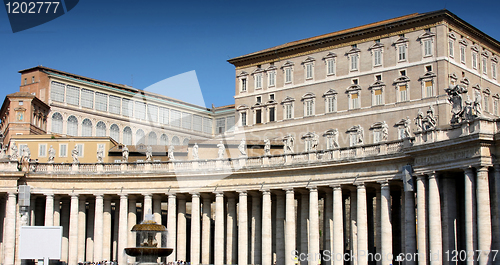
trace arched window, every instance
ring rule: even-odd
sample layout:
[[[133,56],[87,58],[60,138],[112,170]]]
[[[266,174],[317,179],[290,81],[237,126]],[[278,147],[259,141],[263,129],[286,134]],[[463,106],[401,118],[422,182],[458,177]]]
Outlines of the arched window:
[[[189,139],[187,138],[185,138],[183,142],[183,145],[188,145],[189,143]]]
[[[157,137],[156,133],[152,132],[151,131],[148,135],[148,145],[157,145]]]
[[[83,120],[82,125],[82,136],[92,136],[92,122],[88,119],[87,118]]]
[[[132,131],[130,127],[125,127],[123,131],[123,144],[128,145],[132,145]]]
[[[143,130],[142,129],[138,129],[136,132],[136,145],[143,144],[145,144],[145,134]]]
[[[180,145],[180,141],[178,137],[176,136],[175,135],[172,139],[172,140],[171,144],[174,145]]]
[[[168,145],[168,138],[166,134],[162,134],[160,137],[160,141],[159,144],[162,145]]]
[[[62,134],[63,132],[63,118],[61,114],[56,112],[52,116],[52,133],[57,133]]]
[[[107,136],[106,135],[106,126],[104,122],[100,121],[97,123],[96,130],[96,136],[101,137]]]
[[[68,117],[67,124],[67,135],[72,136],[77,136],[78,134],[78,121],[76,117],[72,115]]]
[[[116,124],[112,124],[114,125],[111,125],[110,130],[110,137],[116,141],[119,142],[119,128]]]

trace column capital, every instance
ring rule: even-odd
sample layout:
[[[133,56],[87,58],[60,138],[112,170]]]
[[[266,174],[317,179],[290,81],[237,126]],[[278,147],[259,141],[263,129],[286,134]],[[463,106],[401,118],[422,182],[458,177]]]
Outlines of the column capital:
[[[310,192],[314,192],[312,191],[317,192],[317,186],[313,185],[308,187],[306,188],[308,188]]]
[[[172,198],[176,198],[176,193],[167,193],[166,196],[167,194],[169,198],[174,197]]]
[[[328,186],[332,188],[335,189],[341,188],[341,184],[332,184]]]
[[[191,194],[192,198],[199,198],[200,197],[200,193],[198,192],[191,192],[188,194]]]
[[[127,199],[128,198],[128,194],[124,193],[117,194],[120,196],[120,199]]]
[[[104,194],[100,193],[95,194],[93,195],[97,198],[95,199],[100,198],[102,199],[104,196]]]
[[[465,173],[466,174],[468,174],[472,173],[473,169],[473,167],[471,166],[467,166],[469,167],[464,167],[463,170]]]
[[[288,194],[294,194],[294,189],[292,188],[286,188],[288,189],[284,189],[287,195]]]
[[[43,194],[47,197],[52,197],[53,199],[54,195],[53,193],[45,193]]]
[[[236,192],[240,195],[238,196],[247,196],[248,194],[246,190],[241,190],[243,191],[238,191]]]
[[[416,179],[419,180],[425,180],[427,176],[424,174],[420,174],[416,176]]]
[[[263,196],[264,195],[270,195],[270,193],[271,193],[269,189],[263,189],[261,191]]]
[[[224,195],[225,194],[221,191],[216,191],[218,192],[214,192],[216,197],[223,197]]]
[[[355,184],[357,189],[365,189],[365,184],[363,183],[359,183]]]
[[[378,183],[381,185],[381,189],[389,189],[390,187],[389,182],[387,181],[382,181]]]
[[[75,193],[71,193],[69,194],[71,198],[77,198],[81,195],[76,193]]]
[[[431,171],[433,172],[430,172],[427,174],[429,179],[436,179],[437,177],[437,175],[435,171]]]
[[[488,167],[486,166],[479,166],[475,169],[477,169],[478,173],[481,172],[488,172]]]
[[[148,197],[148,196],[152,198],[152,194],[150,193],[144,193],[142,194],[144,197]]]

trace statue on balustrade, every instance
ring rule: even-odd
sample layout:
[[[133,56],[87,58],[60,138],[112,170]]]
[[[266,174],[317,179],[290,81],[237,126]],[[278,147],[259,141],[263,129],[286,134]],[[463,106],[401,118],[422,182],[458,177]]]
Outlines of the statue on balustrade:
[[[462,94],[466,94],[468,92],[466,87],[461,85],[455,85],[445,89],[445,91],[448,95],[448,100],[452,105],[452,114],[451,123],[453,124],[460,123],[464,118],[464,109],[463,98]]]
[[[0,158],[5,158],[7,155],[7,149],[6,145],[3,145],[2,143],[0,150]]]
[[[54,159],[55,159],[56,152],[52,145],[51,145],[48,151],[48,163],[54,163]]]
[[[265,138],[264,141],[264,154],[266,155],[270,155],[271,147],[270,140],[267,138]]]
[[[405,121],[404,119],[404,129],[403,134],[404,132],[404,138],[408,138],[412,136],[411,132],[411,128],[410,127],[411,121],[408,115]]]
[[[482,113],[481,101],[482,99],[481,95],[479,91],[476,91],[475,94],[475,100],[473,105],[474,115],[476,117],[480,117]]]
[[[72,149],[72,153],[73,163],[75,164],[79,163],[79,159],[78,158],[79,153],[77,145],[76,144],[73,150]]]
[[[28,146],[24,146],[23,150],[22,151],[22,162],[29,163],[31,154],[29,149]]]
[[[364,142],[364,129],[360,126],[362,125],[358,125],[357,132],[356,131],[357,139],[357,144],[363,144]]]
[[[219,159],[223,159],[224,158],[225,148],[225,147],[222,141],[219,141],[221,142],[217,145],[218,149],[218,157]]]
[[[175,149],[173,145],[170,145],[168,149],[168,156],[169,160],[173,160],[171,161],[175,160],[174,155],[174,149]]]
[[[417,115],[418,116],[414,119],[416,127],[417,127],[417,131],[421,131],[424,130],[423,124],[424,116],[423,112],[419,108]]]
[[[97,151],[97,162],[99,163],[103,163],[104,153],[104,149],[100,144]]]
[[[128,162],[129,154],[129,150],[127,146],[125,145],[124,144],[122,151],[122,162]]]
[[[467,96],[467,100],[465,101],[464,114],[464,119],[469,121],[474,119],[473,108],[473,103],[470,98],[468,94]]]
[[[294,137],[292,135],[288,134],[283,138],[284,146],[284,154],[293,153],[294,141]]]
[[[240,152],[240,156],[246,157],[247,156],[246,149],[246,142],[245,138],[242,138],[238,147],[238,149]]]
[[[423,126],[424,130],[433,130],[436,128],[437,122],[437,121],[434,114],[434,109],[431,105],[427,111],[427,114],[423,121]]]
[[[389,128],[386,122],[384,120],[382,123],[382,141],[387,141],[388,139],[388,134]]]
[[[148,144],[146,151],[146,161],[152,161],[152,147],[149,145]]]
[[[312,151],[316,151],[319,144],[319,136],[314,132],[313,131],[313,136],[311,142],[311,149]]]
[[[12,142],[10,149],[11,147],[11,160],[18,160],[19,156],[18,152],[18,148],[15,142]]]
[[[192,159],[194,160],[198,160],[199,158],[198,150],[199,148],[197,144],[198,143],[195,143],[192,149]]]

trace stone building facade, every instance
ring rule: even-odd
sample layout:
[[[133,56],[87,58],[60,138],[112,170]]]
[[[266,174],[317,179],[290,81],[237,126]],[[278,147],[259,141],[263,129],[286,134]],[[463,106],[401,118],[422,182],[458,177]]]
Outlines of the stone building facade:
[[[472,264],[498,264],[500,187],[499,143],[497,55],[500,51],[500,43],[446,10],[421,14],[414,14],[290,43],[228,60],[236,66],[235,125],[232,150],[222,141],[213,148],[212,157],[200,159],[198,146],[190,144],[187,156],[162,162],[135,163],[31,164],[28,172],[18,172],[18,161],[6,159],[2,164],[1,192],[6,195],[0,204],[4,222],[0,253],[4,264],[19,264],[16,235],[21,225],[63,226],[62,261],[71,265],[86,261],[117,260],[119,264],[133,263],[133,259],[124,255],[123,248],[135,245],[135,237],[129,230],[151,210],[156,221],[166,225],[169,232],[166,245],[175,250],[165,261],[185,260],[195,264],[335,264]],[[31,207],[22,209],[16,205],[18,185],[30,185]],[[52,111],[63,106],[49,103]]]

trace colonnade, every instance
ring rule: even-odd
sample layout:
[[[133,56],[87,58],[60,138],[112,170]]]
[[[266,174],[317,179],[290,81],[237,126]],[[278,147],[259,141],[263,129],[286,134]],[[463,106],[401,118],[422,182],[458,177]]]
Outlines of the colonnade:
[[[63,225],[62,261],[71,265],[86,261],[117,260],[119,264],[132,263],[134,258],[126,256],[123,250],[136,244],[136,236],[129,230],[149,213],[156,222],[166,225],[169,232],[166,242],[160,242],[175,250],[165,261],[185,260],[195,264],[282,264],[291,265],[296,263],[316,265],[323,259],[322,264],[392,264],[402,259],[403,264],[451,264],[452,251],[472,253],[479,264],[492,264],[496,245],[492,245],[492,235],[499,236],[497,198],[500,175],[498,166],[489,179],[487,167],[465,168],[460,174],[437,173],[419,174],[414,177],[416,189],[412,185],[405,187],[399,178],[374,181],[369,180],[323,185],[310,184],[305,187],[288,187],[280,189],[236,190],[229,191],[178,193],[138,193],[60,194],[56,193],[32,194],[31,207],[31,225]],[[16,193],[7,193],[2,205],[3,229],[1,251],[4,264],[8,265],[20,262],[15,251],[17,221]],[[452,203],[458,203],[463,212],[453,211]],[[452,191],[463,192],[463,196],[450,197]],[[494,184],[490,201],[490,178]],[[398,258],[399,253],[405,254]]]

